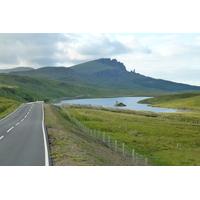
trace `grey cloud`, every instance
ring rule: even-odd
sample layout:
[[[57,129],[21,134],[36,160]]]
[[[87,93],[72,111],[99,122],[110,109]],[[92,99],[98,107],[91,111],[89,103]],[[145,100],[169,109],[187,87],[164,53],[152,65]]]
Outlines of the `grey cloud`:
[[[109,37],[109,34],[84,34],[70,33],[66,34],[52,33],[9,33],[7,34],[0,34],[0,63],[9,65],[21,65],[21,63],[25,63],[25,64],[33,67],[37,67],[47,65],[56,65],[56,63],[62,63],[69,62],[78,63],[83,62],[88,60],[97,59],[101,57],[114,57],[120,55],[135,53],[143,53],[148,54],[152,51],[146,47],[142,46],[136,39],[134,45],[130,46],[115,38]],[[62,46],[59,49],[59,43]]]
[[[81,40],[80,36],[81,37],[79,34],[80,45],[73,47],[77,50],[76,51],[77,54],[86,56],[90,58],[111,57],[120,55],[131,54],[143,53],[144,54],[151,54],[152,52],[150,48],[143,46],[138,42],[140,41],[135,40],[133,45],[127,45],[122,42],[121,41],[116,39],[117,38],[110,40],[109,37],[105,34],[101,34],[101,36],[99,36],[89,35],[89,34],[83,38]],[[75,37],[78,40],[77,34]],[[83,39],[84,43],[80,41]]]
[[[7,34],[0,34],[0,63],[9,64],[20,64],[21,59],[22,60],[26,61],[29,63],[34,60],[35,64],[39,64],[45,63],[40,61],[44,58],[48,58],[55,59],[55,53],[58,52],[57,46],[56,46],[58,41],[66,41],[66,38],[61,34],[36,33],[9,33]],[[51,62],[55,64],[55,61]]]
[[[94,40],[89,41],[89,43],[87,44],[82,45],[79,49],[77,49],[80,54],[89,55],[95,55],[93,56],[99,55],[100,57],[105,56],[111,55],[110,56],[119,54],[123,54],[127,53],[131,51],[132,50],[121,43],[117,41],[111,41],[107,38],[104,37],[104,38],[98,40],[97,41],[95,37]]]
[[[52,58],[47,57],[43,57],[41,58],[31,59],[30,62],[39,64],[41,66],[55,66],[57,62],[57,60]]]

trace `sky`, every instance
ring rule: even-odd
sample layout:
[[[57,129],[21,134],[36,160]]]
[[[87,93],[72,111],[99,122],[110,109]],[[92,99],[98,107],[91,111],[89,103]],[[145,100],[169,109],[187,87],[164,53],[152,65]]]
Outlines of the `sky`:
[[[0,33],[0,69],[12,68],[20,66],[38,68],[48,66],[62,66],[69,67],[81,63],[102,58],[107,58],[116,59],[120,62],[124,63],[128,71],[134,70],[138,73],[155,78],[159,78],[172,81],[194,85],[200,85],[199,75],[200,73],[200,33]]]

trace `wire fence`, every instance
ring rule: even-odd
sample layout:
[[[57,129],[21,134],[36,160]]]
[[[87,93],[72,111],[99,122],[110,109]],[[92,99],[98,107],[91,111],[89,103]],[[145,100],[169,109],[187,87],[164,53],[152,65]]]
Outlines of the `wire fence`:
[[[106,133],[99,130],[91,129],[87,127],[76,119],[76,118],[71,116],[67,109],[67,108],[72,106],[75,107],[79,107],[80,104],[61,104],[60,106],[63,111],[67,114],[70,120],[71,121],[75,123],[82,131],[96,139],[101,141],[102,142],[111,149],[116,152],[123,155],[126,158],[133,163],[134,166],[153,166],[153,163],[147,158],[139,154],[133,149],[127,146],[126,144],[112,138]],[[91,106],[81,104],[81,107],[87,107],[91,108]],[[102,109],[102,108],[101,106],[92,106],[93,108],[95,107],[98,109]],[[108,107],[102,107],[105,108],[107,108]]]
[[[164,119],[169,120],[167,119],[172,120],[181,121],[196,124],[200,124],[200,120],[199,122],[198,119],[193,119],[181,117],[178,117],[166,116],[161,113],[158,113],[150,111],[142,111],[126,109],[122,109],[111,107],[101,106],[89,104],[63,104],[67,107],[75,107],[84,108],[100,110],[104,110],[113,112],[130,113],[139,115],[155,117],[162,117]]]

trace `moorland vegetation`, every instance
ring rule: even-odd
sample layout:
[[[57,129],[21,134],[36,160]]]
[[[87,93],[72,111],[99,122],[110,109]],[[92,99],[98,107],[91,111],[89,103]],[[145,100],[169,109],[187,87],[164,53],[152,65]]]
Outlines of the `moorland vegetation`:
[[[123,64],[111,59],[101,59],[74,66],[68,69],[63,67],[56,68],[52,67],[47,67],[36,70],[31,69],[25,72],[11,72],[14,74],[0,74],[0,118],[4,117],[15,110],[19,106],[23,103],[38,100],[49,102],[54,99],[78,97],[83,98],[129,96],[158,96],[141,102],[151,104],[151,106],[173,108],[191,111],[182,113],[148,114],[145,112],[133,112],[129,110],[117,112],[113,112],[105,110],[97,110],[81,108],[70,108],[69,111],[71,115],[75,117],[86,126],[92,129],[100,130],[109,134],[112,138],[123,142],[130,147],[135,149],[139,153],[152,160],[155,165],[181,165],[200,165],[200,160],[199,156],[200,152],[199,132],[200,124],[200,87],[175,83],[159,79],[150,78],[135,72],[128,72]],[[76,128],[76,134],[86,138],[79,129],[72,124],[67,117],[63,117],[62,124],[66,123],[73,126],[73,130],[69,130],[65,127],[56,140],[56,133],[51,132],[52,145],[62,144],[62,152],[70,143],[63,143],[68,138],[64,136],[65,132],[69,131],[71,138]],[[100,158],[96,160],[94,165],[102,165],[106,163],[106,165],[119,164],[118,162],[102,161],[106,158],[100,156],[101,152],[98,152],[95,156]],[[55,130],[56,124],[48,116],[48,111],[45,116],[49,119],[48,124],[49,130],[59,132],[59,125]],[[67,165],[70,160],[62,161],[63,156],[59,156],[56,149],[52,155],[59,160],[58,164]],[[78,152],[83,156],[83,152],[91,154],[84,143],[83,147],[79,144]],[[80,164],[92,165],[89,157],[87,162],[81,160]],[[65,115],[59,111],[51,112],[51,115],[60,112],[61,116]],[[68,154],[61,152],[69,158],[72,152]],[[70,162],[77,159],[72,156]],[[72,139],[75,141],[76,137]]]
[[[200,160],[199,156],[200,150],[199,130],[200,126],[200,112],[191,113],[169,113],[153,115],[153,114],[145,112],[134,112],[126,110],[117,111],[99,110],[76,107],[72,107],[67,109],[72,117],[74,117],[88,128],[103,131],[112,138],[124,143],[128,146],[136,150],[137,152],[151,160],[155,165],[174,166],[179,166],[200,165]]]

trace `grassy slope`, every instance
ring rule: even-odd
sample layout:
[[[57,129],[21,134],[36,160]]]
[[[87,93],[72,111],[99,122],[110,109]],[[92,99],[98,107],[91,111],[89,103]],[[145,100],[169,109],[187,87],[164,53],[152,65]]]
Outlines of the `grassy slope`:
[[[141,93],[170,93],[179,92],[196,91],[200,90],[200,87],[196,87],[184,84],[175,83],[170,81],[160,80],[162,79],[156,79],[132,72],[128,72],[125,68],[125,66],[121,65],[117,62],[107,61],[104,60],[104,64],[101,59],[92,61],[73,66],[68,68],[64,67],[46,67],[35,70],[33,70],[22,72],[16,72],[13,74],[24,75],[34,77],[38,77],[52,80],[56,80],[63,81],[69,83],[85,85],[90,86],[97,88],[109,89],[114,90],[120,90],[119,92],[137,96]]]
[[[78,119],[82,123],[90,128],[100,130],[107,133],[113,138],[123,142],[133,148],[138,152],[151,159],[157,165],[174,165],[178,166],[187,165],[200,165],[200,160],[199,156],[200,152],[199,131],[200,125],[188,122],[182,121],[177,120],[177,117],[171,116],[150,117],[134,114],[120,113],[116,113],[105,111],[86,109],[69,108],[70,114]],[[179,115],[179,119],[191,119],[194,117],[191,115],[184,115],[183,113]],[[200,114],[196,112],[195,121],[200,122]]]
[[[91,97],[100,96],[98,95],[104,96],[111,95],[115,92],[112,92],[108,90],[100,90],[90,87],[79,85],[71,84],[63,82],[44,79],[38,78],[34,78],[22,76],[8,75],[4,74],[0,74],[0,97],[4,97],[10,99],[12,99],[23,102],[36,100],[53,99],[67,97],[80,96]]]
[[[95,62],[89,62],[85,64],[76,65],[70,68],[60,67],[46,67],[35,70],[26,71],[22,72],[17,72],[13,74],[25,76],[29,76],[31,77],[47,79],[61,81],[73,84],[85,85],[100,89],[109,90],[111,94],[115,90],[115,95],[118,94],[136,95],[153,93],[166,92],[160,89],[151,88],[147,88],[136,83],[132,83],[132,78],[131,73],[121,73],[121,72],[117,75],[113,75],[113,67],[94,61]],[[111,70],[109,75],[108,71],[106,71],[103,76],[99,77],[94,75],[93,73],[98,72],[105,70]]]
[[[26,67],[15,67],[17,68],[7,69],[0,69],[0,73],[8,73],[18,71],[24,71],[31,70],[34,68]]]
[[[1,119],[9,114],[14,111],[17,107],[21,105],[21,103],[13,100],[2,98],[0,96],[0,119]]]
[[[161,96],[145,100],[139,102],[144,103],[151,104],[151,106],[158,107],[162,107],[179,109],[188,110],[196,110],[200,111],[200,92],[190,92],[186,93],[182,93],[170,95]]]
[[[59,109],[53,106],[46,104],[45,107],[45,121],[47,126],[49,138],[50,140],[51,156],[53,160],[53,164],[57,166],[67,165],[70,166],[117,166],[119,165],[124,166],[133,165],[120,155],[112,151],[103,144],[88,136],[79,129],[72,123],[68,121],[68,116]]]
[[[104,64],[96,61],[90,61],[92,62],[87,62],[82,64],[76,65],[72,67],[69,68],[72,69],[78,72],[78,73],[87,74],[92,74],[96,72],[104,70],[113,69],[113,67]]]

